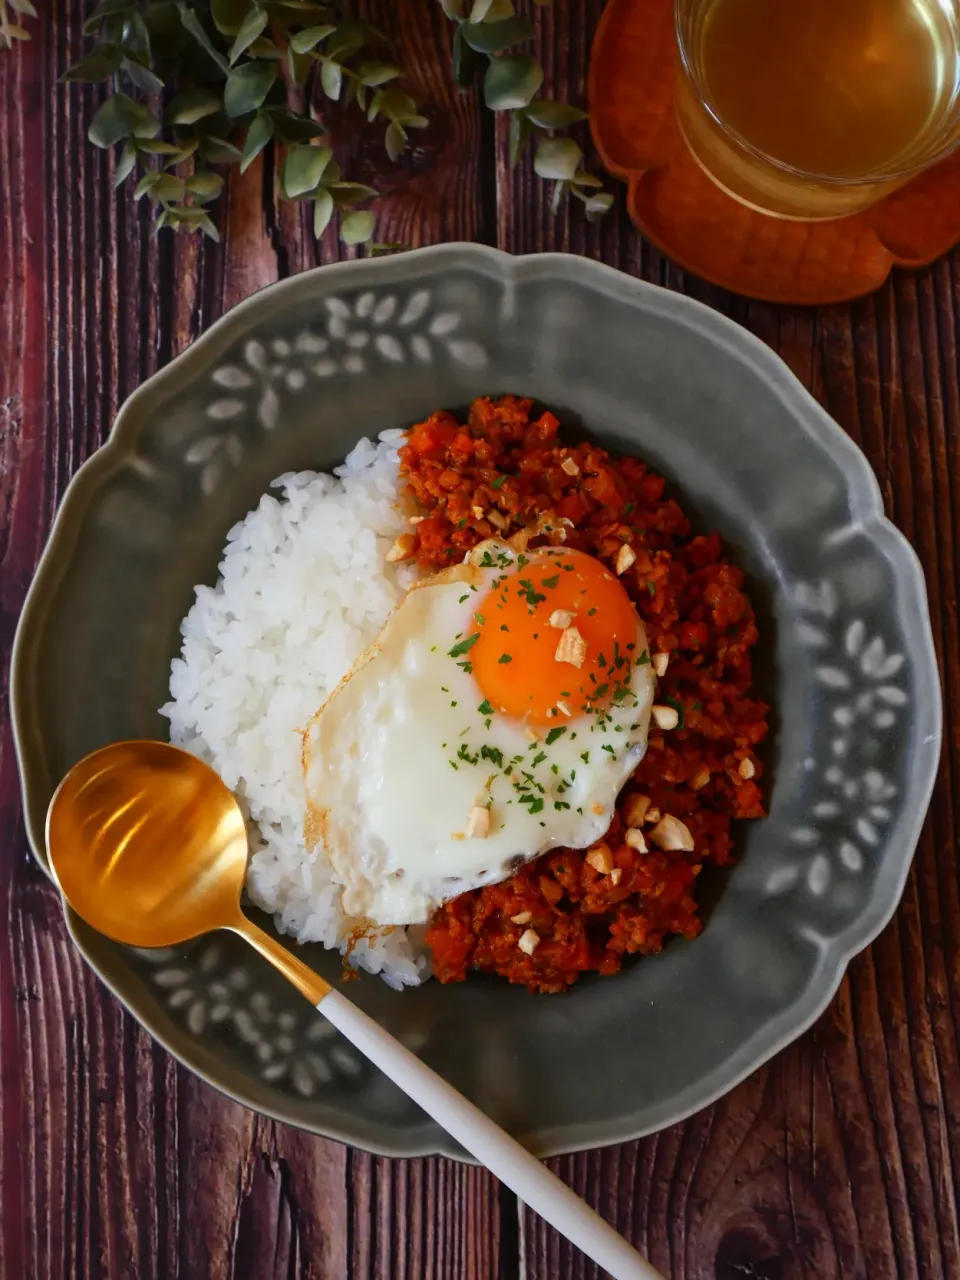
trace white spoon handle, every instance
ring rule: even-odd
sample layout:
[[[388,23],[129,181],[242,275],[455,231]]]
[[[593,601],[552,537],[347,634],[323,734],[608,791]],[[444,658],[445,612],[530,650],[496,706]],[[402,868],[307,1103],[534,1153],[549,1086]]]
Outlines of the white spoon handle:
[[[536,1158],[366,1014],[334,990],[319,1002],[316,1008],[366,1056],[524,1202],[618,1280],[663,1280],[662,1276],[605,1221]]]

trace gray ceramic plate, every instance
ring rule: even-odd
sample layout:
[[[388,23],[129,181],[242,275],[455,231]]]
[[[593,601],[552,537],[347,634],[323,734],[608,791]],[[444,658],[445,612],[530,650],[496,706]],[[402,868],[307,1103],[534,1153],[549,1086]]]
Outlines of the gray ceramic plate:
[[[453,245],[313,271],[268,288],[238,307],[125,403],[109,443],[83,468],[68,491],[22,618],[14,658],[13,703],[30,838],[42,863],[44,814],[55,783],[77,758],[111,740],[165,735],[158,713],[194,583],[213,580],[225,534],[279,472],[335,465],[358,438],[494,392],[529,393],[558,410],[569,426],[647,459],[673,481],[703,526],[717,527],[750,573],[762,616],[767,689],[776,711],[768,764],[774,783],[770,818],[743,831],[742,861],[723,884],[703,935],[608,979],[582,981],[571,994],[540,999],[489,979],[396,993],[370,978],[352,984],[350,994],[495,1118],[544,1154],[609,1143],[662,1127],[711,1101],[802,1031],[825,1007],[850,957],[878,933],[898,902],[930,795],[939,751],[941,708],[923,581],[914,553],[884,517],[877,485],[863,457],[765,347],[711,310],[588,261],[555,255],[515,259],[484,248]],[[135,953],[69,920],[75,941],[89,962],[146,1027],[188,1066],[252,1108],[386,1154],[460,1153],[449,1139],[351,1051],[253,956],[216,937],[176,953]],[[332,978],[339,959],[308,947],[305,958]]]

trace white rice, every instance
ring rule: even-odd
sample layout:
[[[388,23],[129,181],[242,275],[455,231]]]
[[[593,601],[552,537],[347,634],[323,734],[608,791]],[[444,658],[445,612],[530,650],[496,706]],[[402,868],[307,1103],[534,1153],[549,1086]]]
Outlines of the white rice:
[[[416,574],[412,565],[387,565],[385,554],[405,525],[397,506],[399,431],[387,431],[377,444],[363,439],[332,476],[311,471],[284,475],[272,483],[282,496],[264,495],[258,507],[230,531],[216,587],[197,586],[195,603],[182,623],[182,655],[171,664],[170,701],[160,711],[170,719],[172,741],[209,761],[245,804],[252,820],[252,854],[247,883],[250,899],[273,914],[278,928],[299,940],[345,950],[352,925],[340,909],[340,891],[321,848],[308,853],[303,839],[304,797],[300,758],[301,730],[377,632]],[[398,986],[417,983],[426,973],[426,961],[401,928],[362,940],[351,950],[351,961]]]

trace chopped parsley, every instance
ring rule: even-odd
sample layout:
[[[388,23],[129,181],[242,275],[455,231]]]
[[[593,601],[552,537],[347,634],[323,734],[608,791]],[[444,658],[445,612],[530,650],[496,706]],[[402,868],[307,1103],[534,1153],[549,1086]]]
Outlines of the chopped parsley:
[[[491,488],[498,491],[503,485],[508,477],[505,475],[499,475],[492,483]]]
[[[486,698],[478,707],[477,709],[480,714],[484,716],[490,716],[494,714],[494,708]]]
[[[552,728],[548,733],[545,740],[548,746],[557,740],[567,732],[566,727],[558,727]]]
[[[498,660],[498,664],[506,664],[512,662],[512,656],[503,652]]]
[[[467,654],[479,638],[479,633],[477,632],[454,645],[452,649],[448,652],[448,656],[455,657],[455,658]]]
[[[555,575],[548,579],[542,579],[541,585],[546,588],[552,590],[557,588],[559,584],[559,575]]]

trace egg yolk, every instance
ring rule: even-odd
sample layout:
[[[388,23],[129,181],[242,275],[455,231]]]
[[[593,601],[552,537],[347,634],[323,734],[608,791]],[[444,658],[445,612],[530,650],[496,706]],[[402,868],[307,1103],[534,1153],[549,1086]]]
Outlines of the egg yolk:
[[[623,585],[600,561],[582,552],[566,550],[550,555],[532,553],[527,561],[521,556],[515,568],[505,569],[476,607],[469,658],[482,694],[495,711],[542,726],[562,724],[569,718],[591,712],[623,694],[635,664],[647,659],[637,650],[642,632],[637,613]],[[566,639],[566,646],[582,660],[579,666],[556,657],[566,627],[576,628]]]

